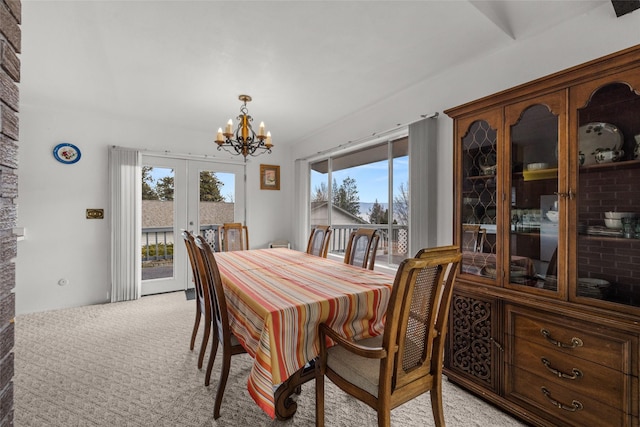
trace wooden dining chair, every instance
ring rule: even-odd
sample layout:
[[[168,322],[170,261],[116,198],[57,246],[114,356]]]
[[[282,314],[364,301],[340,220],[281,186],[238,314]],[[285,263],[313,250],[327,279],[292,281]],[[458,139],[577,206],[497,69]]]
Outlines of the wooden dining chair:
[[[326,258],[327,256],[331,233],[332,233],[330,226],[326,225],[316,225],[311,231],[306,252],[310,254]]]
[[[482,252],[486,235],[486,230],[479,225],[473,224],[463,224],[462,247],[463,251],[474,252]]]
[[[316,426],[324,426],[324,376],[328,378],[343,391],[357,398],[377,411],[378,426],[390,426],[390,410],[430,390],[432,410],[436,426],[444,426],[444,417],[442,405],[442,375],[443,355],[448,316],[453,284],[461,254],[457,245],[437,248],[421,250],[416,257],[404,260],[398,268],[386,313],[386,324],[382,335],[357,341],[344,338],[341,332],[333,330],[330,325],[323,323],[319,326],[320,356],[315,368],[316,380]],[[337,344],[330,348],[328,338]]]
[[[220,235],[220,239],[219,239],[222,251],[228,252],[226,251],[249,250],[249,243],[248,228],[240,223],[224,223],[219,229]]]
[[[211,333],[211,324],[212,320],[210,307],[208,289],[202,286],[201,276],[198,270],[197,256],[194,235],[188,231],[183,230],[181,234],[185,242],[188,256],[192,270],[195,288],[196,302],[196,314],[190,344],[190,350],[194,349],[197,333],[202,317],[204,317],[204,330],[198,358],[198,369],[202,368],[205,354],[209,337]]]
[[[220,409],[229,373],[231,361],[231,356],[246,353],[244,348],[233,334],[230,328],[226,301],[221,278],[213,252],[210,246],[201,235],[194,239],[199,253],[196,258],[199,264],[199,270],[202,284],[208,288],[209,302],[214,321],[215,322],[210,354],[205,377],[205,385],[209,386],[211,374],[218,348],[218,344],[221,343],[222,359],[222,364],[214,408],[214,419],[220,418]]]
[[[377,230],[371,229],[360,228],[351,233],[345,253],[344,263],[353,265],[372,270],[374,269],[378,244],[380,236]]]

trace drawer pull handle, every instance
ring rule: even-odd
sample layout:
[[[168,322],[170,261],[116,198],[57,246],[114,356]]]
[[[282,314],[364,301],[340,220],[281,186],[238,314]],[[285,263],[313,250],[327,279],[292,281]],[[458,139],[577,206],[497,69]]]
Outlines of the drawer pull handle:
[[[541,390],[544,395],[551,404],[560,409],[567,410],[565,411],[575,412],[583,409],[583,404],[577,400],[573,400],[570,406],[561,403],[551,397],[551,394],[546,387],[542,387]]]
[[[568,374],[560,371],[552,367],[550,362],[546,358],[542,357],[541,361],[546,368],[552,373],[560,378],[575,380],[583,376],[583,373],[579,369],[575,368],[572,369],[572,374]]]
[[[544,328],[540,330],[541,334],[545,337],[545,339],[555,346],[562,348],[575,348],[583,346],[583,342],[580,338],[573,337],[570,344],[563,343],[552,338],[550,332]]]

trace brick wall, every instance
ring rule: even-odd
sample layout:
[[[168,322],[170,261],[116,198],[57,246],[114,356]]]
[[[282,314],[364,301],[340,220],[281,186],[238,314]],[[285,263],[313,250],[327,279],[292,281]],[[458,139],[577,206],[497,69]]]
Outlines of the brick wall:
[[[608,280],[612,285],[607,291],[606,298],[626,304],[640,306],[640,239],[629,239],[587,236],[581,235],[578,241],[578,273],[580,277],[594,277]],[[592,168],[588,171],[580,174],[579,218],[583,226],[604,226],[604,212],[609,211],[632,212],[640,213],[640,167],[636,164],[627,164],[627,166],[606,166],[602,168]]]
[[[15,285],[15,270],[13,261],[17,251],[17,243],[12,231],[16,224],[17,172],[18,109],[19,93],[17,83],[20,79],[20,62],[17,56],[21,48],[21,31],[19,26],[21,18],[21,2],[13,0],[0,0],[0,427],[13,426],[14,413],[13,406],[13,376],[14,358],[13,354],[14,334],[15,297],[12,291]]]

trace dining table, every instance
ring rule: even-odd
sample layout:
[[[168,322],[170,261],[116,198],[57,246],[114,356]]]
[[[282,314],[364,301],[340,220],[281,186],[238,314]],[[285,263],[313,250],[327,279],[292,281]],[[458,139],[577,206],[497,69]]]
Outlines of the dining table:
[[[220,273],[228,308],[231,331],[253,359],[247,385],[248,392],[261,409],[272,418],[286,420],[295,414],[297,407],[291,396],[300,392],[300,385],[314,378],[313,364],[319,353],[318,324],[326,323],[346,337],[360,339],[376,336],[383,332],[386,309],[395,277],[387,273],[365,269],[329,259],[286,248],[272,248],[214,253]]]

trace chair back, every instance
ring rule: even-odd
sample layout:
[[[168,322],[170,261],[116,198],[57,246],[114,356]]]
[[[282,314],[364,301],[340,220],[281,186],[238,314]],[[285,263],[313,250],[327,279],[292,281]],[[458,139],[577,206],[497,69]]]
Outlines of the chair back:
[[[484,242],[486,234],[486,229],[480,227],[480,225],[470,224],[463,224],[462,245],[462,250],[469,252],[482,252],[483,250]]]
[[[313,255],[322,257],[326,258],[327,256],[330,238],[332,231],[329,225],[316,225],[311,231],[306,252]]]
[[[211,247],[202,236],[195,237],[195,245],[198,251],[198,255],[196,258],[199,264],[199,270],[203,286],[208,288],[209,303],[211,308],[212,316],[215,321],[219,339],[222,341],[224,348],[231,348],[229,321],[226,300],[224,293],[222,282],[218,267]]]
[[[382,345],[387,351],[388,356],[383,362],[380,380],[381,393],[388,393],[405,386],[414,391],[413,396],[421,393],[430,388],[429,381],[415,382],[421,378],[441,375],[449,309],[454,281],[461,255],[457,245],[420,250],[415,258],[404,260],[398,268],[386,315],[386,322]]]
[[[208,289],[204,289],[198,269],[197,257],[195,239],[192,233],[184,229],[181,234],[184,240],[188,256],[192,270],[196,296],[202,314],[206,312],[209,297],[208,294]]]
[[[228,252],[226,251],[248,250],[249,246],[248,229],[240,223],[225,223],[219,228],[220,232],[220,244],[223,251]]]
[[[357,230],[352,232],[345,252],[344,263],[353,265],[372,270],[374,269],[375,262],[378,244],[380,236],[376,229],[368,229],[360,228]]]

